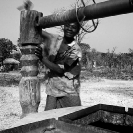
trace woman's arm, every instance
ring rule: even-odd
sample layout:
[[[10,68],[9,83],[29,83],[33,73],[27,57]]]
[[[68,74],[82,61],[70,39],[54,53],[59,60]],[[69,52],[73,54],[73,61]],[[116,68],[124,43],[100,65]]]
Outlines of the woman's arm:
[[[64,69],[61,68],[61,67],[54,63],[48,60],[47,55],[48,57],[49,53],[51,53],[50,49],[51,50],[50,46],[56,43],[58,36],[58,35],[51,34],[45,31],[42,31],[43,44],[42,42],[41,46],[38,46],[35,51],[36,56],[38,56],[38,57],[42,62],[45,66],[51,70],[60,74],[64,74]]]
[[[55,72],[56,72],[60,74],[64,74],[64,69],[63,69],[59,66],[58,65],[53,63],[54,62],[50,62],[45,56],[42,60],[42,61],[46,67]]]
[[[66,72],[69,72],[74,75],[79,75],[81,71],[81,66],[79,60],[80,59],[78,59],[74,61],[71,65],[65,64],[66,70]]]
[[[37,46],[39,47],[36,47],[35,54],[40,60],[41,62],[42,60],[42,62],[45,66],[51,70],[60,74],[64,74],[64,69],[61,68],[61,67],[54,63],[48,60],[48,58],[44,55],[42,54],[42,50],[43,51],[41,46]]]

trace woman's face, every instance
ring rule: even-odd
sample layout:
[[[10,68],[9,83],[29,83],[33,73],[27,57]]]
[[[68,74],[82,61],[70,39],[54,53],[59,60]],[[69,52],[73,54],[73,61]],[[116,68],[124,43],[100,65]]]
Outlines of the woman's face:
[[[79,30],[79,25],[76,23],[72,23],[64,25],[64,36],[68,38],[72,38],[76,35],[78,34]]]

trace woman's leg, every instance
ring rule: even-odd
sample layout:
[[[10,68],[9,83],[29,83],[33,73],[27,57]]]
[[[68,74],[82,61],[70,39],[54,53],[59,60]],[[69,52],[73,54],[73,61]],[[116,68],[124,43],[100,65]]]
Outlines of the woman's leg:
[[[58,103],[58,105],[59,103],[61,108],[67,107],[80,106],[81,106],[81,101],[79,96],[64,96],[62,97],[61,97],[57,99]]]
[[[56,104],[57,102],[56,97],[55,97],[48,95],[47,96],[46,101],[45,112],[47,110],[56,109]]]

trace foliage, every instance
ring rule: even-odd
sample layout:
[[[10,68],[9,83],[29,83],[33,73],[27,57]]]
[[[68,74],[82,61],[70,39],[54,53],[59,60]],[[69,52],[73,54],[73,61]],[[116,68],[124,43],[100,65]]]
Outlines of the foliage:
[[[101,53],[96,51],[96,49],[92,48],[94,49],[88,49],[90,50],[83,53],[86,55],[83,55],[83,59],[84,57],[83,62],[83,66],[87,69],[91,70],[93,68],[95,61],[98,66],[102,65],[102,62]]]
[[[90,49],[90,45],[85,43],[79,43],[80,49],[81,47],[82,52],[89,52]]]
[[[86,66],[87,64],[87,53],[89,53],[90,49],[90,45],[85,43],[79,43],[79,45],[82,51],[82,57],[81,64],[82,66]]]
[[[13,44],[12,41],[8,40],[10,39],[0,38],[0,53],[1,61],[2,61],[8,57],[9,57],[11,52],[13,49],[16,50],[16,45]]]
[[[16,50],[12,51],[12,54],[10,55],[12,59],[13,58],[17,60],[20,61],[20,59],[22,55],[20,51],[17,51]]]
[[[81,65],[87,69],[92,71],[92,70],[94,66],[94,64],[92,63],[96,62],[96,66],[98,67],[102,66],[106,68],[110,69],[111,72],[114,68],[115,69],[118,71],[127,70],[129,69],[131,72],[133,69],[133,50],[131,49],[129,49],[129,53],[122,53],[116,54],[115,52],[115,48],[112,48],[114,49],[110,52],[108,49],[107,53],[105,53],[99,52],[92,48],[93,49],[89,49],[89,51],[83,53],[85,53],[83,61],[83,65]]]
[[[95,68],[92,65],[92,70],[90,71],[92,76],[96,77],[100,77],[110,79],[118,79],[129,80],[133,80],[133,50],[131,49],[129,49],[129,53],[123,53],[117,54],[115,53],[115,49],[114,47],[111,53],[108,49],[108,52],[106,53],[102,53],[98,52],[94,49],[90,50],[87,54],[88,55],[89,61],[91,61],[95,60],[97,65]]]
[[[127,70],[124,69],[120,70],[119,70],[115,68],[111,69],[111,70],[108,68],[102,67],[104,68],[98,68],[94,70],[93,71],[93,76],[103,78],[115,80],[115,79],[128,80],[133,80],[133,76],[131,75],[133,75],[133,71],[129,69]]]
[[[17,46],[20,47],[21,47],[20,40],[20,38],[18,38],[17,42]]]

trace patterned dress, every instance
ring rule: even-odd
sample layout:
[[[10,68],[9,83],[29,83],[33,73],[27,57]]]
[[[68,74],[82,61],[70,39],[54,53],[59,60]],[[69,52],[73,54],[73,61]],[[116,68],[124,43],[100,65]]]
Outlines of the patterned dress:
[[[79,79],[81,67],[80,66],[80,62],[82,54],[81,51],[80,47],[78,45],[75,40],[72,43],[68,44],[68,48],[65,52],[61,53],[58,52],[58,51],[60,48],[62,42],[62,38],[58,37],[56,43],[52,49],[53,50],[51,54],[49,55],[48,59],[52,62],[59,65],[62,68],[66,70],[64,74],[62,75],[59,74],[50,70],[48,72],[46,75],[47,78],[46,83],[46,94],[55,97],[70,96],[77,96],[79,95],[80,85],[80,79]],[[71,69],[72,68],[74,69]]]

